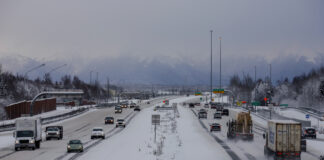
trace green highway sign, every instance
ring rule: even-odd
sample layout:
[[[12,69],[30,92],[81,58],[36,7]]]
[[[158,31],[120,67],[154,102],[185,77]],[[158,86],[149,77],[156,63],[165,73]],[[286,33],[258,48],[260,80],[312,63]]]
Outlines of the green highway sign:
[[[223,89],[213,89],[213,93],[216,93],[214,94],[219,93],[224,93],[225,90]]]
[[[256,106],[260,106],[262,104],[258,101],[255,101],[251,103],[253,104],[251,105]]]
[[[280,106],[283,106],[288,107],[288,104],[280,104]]]

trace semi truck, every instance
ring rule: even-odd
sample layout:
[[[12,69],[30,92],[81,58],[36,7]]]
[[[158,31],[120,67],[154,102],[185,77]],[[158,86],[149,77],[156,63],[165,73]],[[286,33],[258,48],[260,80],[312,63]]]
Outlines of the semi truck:
[[[37,148],[40,148],[40,144],[42,140],[41,122],[40,118],[28,117],[20,117],[22,118],[17,118],[15,123],[16,129],[13,133],[13,135],[15,139],[15,149],[16,151],[21,149],[24,148],[30,148],[33,150]]]
[[[301,123],[290,120],[269,120],[268,123],[267,132],[263,136],[266,141],[264,148],[264,154],[268,156],[274,155],[274,159],[300,159],[301,151]]]
[[[249,112],[245,112],[237,110],[230,110],[230,118],[233,118],[227,122],[228,131],[227,132],[227,136],[229,139],[238,138],[245,140],[253,140],[254,136],[252,128],[253,128],[253,124],[252,119]]]

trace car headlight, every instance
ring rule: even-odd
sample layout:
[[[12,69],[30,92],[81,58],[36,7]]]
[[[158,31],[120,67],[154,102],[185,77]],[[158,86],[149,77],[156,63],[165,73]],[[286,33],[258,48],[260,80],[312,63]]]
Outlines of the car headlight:
[[[57,134],[59,134],[58,130],[56,133]]]
[[[17,144],[19,144],[19,141],[17,140],[14,142]]]
[[[34,140],[30,140],[29,143],[34,143],[35,141]]]
[[[69,150],[71,148],[69,144],[67,147]]]
[[[50,133],[46,132],[46,136],[47,135]]]

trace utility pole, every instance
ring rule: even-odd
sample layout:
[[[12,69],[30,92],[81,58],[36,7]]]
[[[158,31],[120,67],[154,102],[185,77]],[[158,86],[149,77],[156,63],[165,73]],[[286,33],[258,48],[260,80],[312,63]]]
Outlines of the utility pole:
[[[212,102],[212,89],[213,91],[212,86],[212,34],[213,30],[210,31],[211,35],[211,52],[210,56],[211,64],[210,62],[211,67],[210,74],[210,94],[211,98],[210,96],[210,102]]]

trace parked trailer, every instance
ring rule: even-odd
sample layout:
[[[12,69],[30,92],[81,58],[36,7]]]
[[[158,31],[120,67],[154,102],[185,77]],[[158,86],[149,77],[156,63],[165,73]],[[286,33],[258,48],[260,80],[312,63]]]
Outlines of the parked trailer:
[[[230,110],[230,118],[232,118],[232,120],[229,120],[227,123],[228,128],[227,135],[227,136],[229,139],[238,138],[245,140],[253,140],[254,136],[252,128],[253,128],[253,124],[252,119],[249,112],[243,112],[239,110]]]
[[[275,160],[276,159],[300,159],[301,149],[301,123],[290,120],[269,120],[268,123],[267,133],[264,136],[265,140],[266,138],[266,143],[264,147],[264,154],[270,156],[268,155],[273,155]]]

